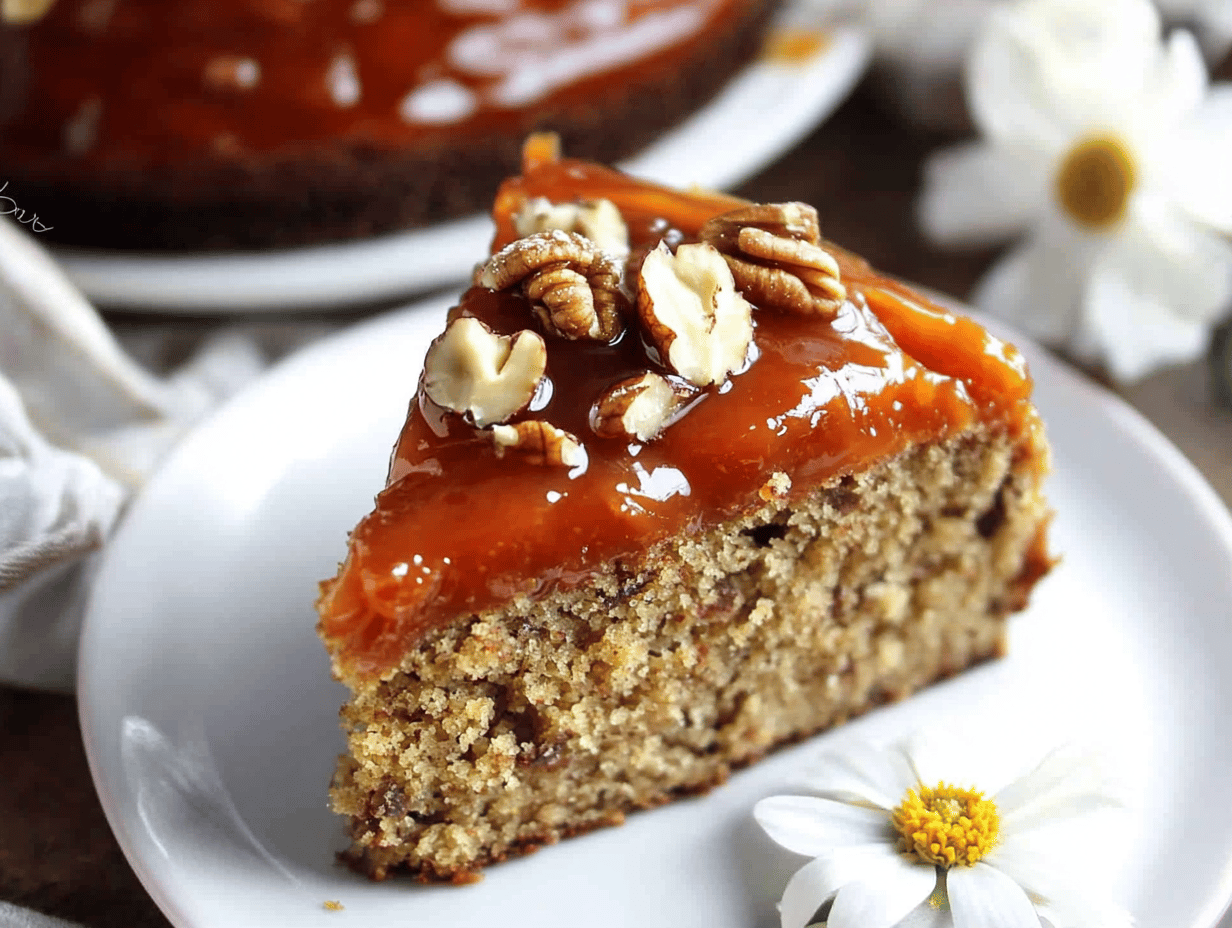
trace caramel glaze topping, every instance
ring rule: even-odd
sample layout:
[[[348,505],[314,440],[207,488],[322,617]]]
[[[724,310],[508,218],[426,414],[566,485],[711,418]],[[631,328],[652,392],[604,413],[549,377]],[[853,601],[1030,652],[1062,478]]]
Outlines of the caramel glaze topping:
[[[567,342],[547,334],[550,395],[528,413],[574,433],[587,448],[588,463],[572,470],[526,463],[515,455],[495,456],[490,439],[418,396],[396,446],[389,481],[373,512],[354,531],[349,561],[321,598],[322,630],[349,670],[372,676],[395,666],[402,652],[431,629],[525,594],[532,597],[581,583],[598,567],[619,561],[677,533],[696,533],[763,502],[771,473],[786,472],[797,492],[889,457],[913,443],[951,435],[979,422],[1000,423],[1017,435],[1039,426],[1028,400],[1031,385],[1020,354],[973,322],[941,310],[836,248],[849,298],[832,321],[754,309],[755,339],[749,363],[720,387],[708,389],[683,416],[650,442],[598,438],[588,426],[588,410],[605,387],[648,368],[663,372],[648,359],[636,327],[614,345]],[[626,218],[634,251],[630,266],[663,236],[671,243],[693,239],[706,219],[746,204],[720,195],[669,192],[588,163],[537,156],[531,148],[523,176],[505,182],[496,205],[496,248],[516,238],[509,216],[529,197],[542,196],[558,202],[605,197],[615,202]],[[478,317],[500,334],[536,326],[521,293],[472,287],[452,313]]]
[[[378,149],[416,145],[427,149],[456,138],[496,132],[516,137],[528,130],[528,116],[592,100],[638,76],[667,72],[682,53],[704,42],[713,28],[740,11],[740,0],[521,0],[515,4],[486,0],[59,0],[47,16],[18,36],[28,65],[19,94],[0,94],[0,131],[7,149],[57,160],[132,169],[174,162],[241,158],[247,154],[289,151],[320,140],[338,140]]]

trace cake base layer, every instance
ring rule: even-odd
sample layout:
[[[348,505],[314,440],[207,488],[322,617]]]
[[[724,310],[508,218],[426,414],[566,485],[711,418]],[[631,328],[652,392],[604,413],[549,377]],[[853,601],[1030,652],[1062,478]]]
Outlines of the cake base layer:
[[[1023,607],[1032,584],[1050,567],[1043,540],[1048,514],[1039,487],[1043,450],[981,427],[938,443],[918,446],[888,461],[804,493],[780,473],[767,480],[757,509],[697,535],[673,539],[635,560],[614,562],[584,587],[559,591],[445,628],[407,655],[398,671],[358,688],[342,714],[352,756],[341,758],[331,793],[334,809],[351,817],[351,862],[377,880],[403,868],[426,880],[468,880],[481,866],[585,830],[619,823],[627,813],[712,787],[778,745],[800,739],[1003,652],[1006,616]]]

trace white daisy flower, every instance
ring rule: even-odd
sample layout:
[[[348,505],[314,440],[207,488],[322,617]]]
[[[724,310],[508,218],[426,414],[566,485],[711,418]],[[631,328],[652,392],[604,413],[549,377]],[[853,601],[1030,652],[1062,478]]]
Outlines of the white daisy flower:
[[[1025,774],[1007,783],[990,771],[990,764],[971,757],[970,741],[946,746],[934,740],[883,750],[856,743],[829,757],[807,785],[818,796],[777,796],[762,800],[754,809],[755,818],[774,841],[792,851],[815,858],[792,876],[780,901],[781,928],[802,928],[821,910],[827,928],[1041,928],[1129,928],[1132,918],[1103,897],[1098,876],[1078,882],[1089,860],[1091,815],[1120,804],[1092,756],[1068,749],[1053,751]]]
[[[967,88],[971,113],[985,138],[938,154],[928,163],[919,216],[926,232],[941,243],[962,244],[1005,239],[1024,232],[1027,238],[990,270],[973,299],[983,310],[1008,318],[1043,341],[1067,349],[1083,360],[1104,364],[1115,379],[1132,380],[1161,365],[1190,359],[1202,353],[1212,328],[1232,302],[1232,171],[1232,84],[1209,87],[1205,65],[1190,33],[1176,32],[1161,44],[1159,15],[1149,0],[1026,0],[993,11],[968,60]]]

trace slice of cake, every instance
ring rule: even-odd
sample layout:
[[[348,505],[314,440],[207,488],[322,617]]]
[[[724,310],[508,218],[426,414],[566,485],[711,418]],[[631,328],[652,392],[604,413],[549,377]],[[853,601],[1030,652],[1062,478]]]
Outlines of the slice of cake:
[[[529,141],[522,176],[506,181],[495,204],[495,248],[433,344],[375,510],[358,524],[337,577],[322,584],[319,631],[352,698],[341,712],[350,747],[332,783],[333,808],[350,819],[350,860],[376,879],[403,868],[425,879],[468,880],[487,864],[721,783],[736,766],[1003,652],[1006,621],[1049,567],[1041,486],[1048,455],[1021,354],[971,321],[944,311],[819,238],[816,211],[800,203],[752,204],[720,195],[675,192],[558,155],[549,138]]]

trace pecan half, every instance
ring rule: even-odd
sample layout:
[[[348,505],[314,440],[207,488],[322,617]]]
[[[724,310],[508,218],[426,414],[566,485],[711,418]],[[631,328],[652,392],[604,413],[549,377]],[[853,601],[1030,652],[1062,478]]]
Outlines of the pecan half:
[[[472,317],[457,317],[429,347],[425,361],[422,387],[428,398],[439,405],[461,414],[479,428],[502,422],[529,405],[546,371],[547,353],[543,338],[533,331],[523,330],[512,336],[497,335],[482,322]]]
[[[752,340],[753,331],[750,305],[736,290],[732,274],[722,255],[714,247],[703,243],[678,246],[675,255],[662,242],[644,258],[638,282],[637,308],[647,334],[664,364],[698,387],[720,383],[742,366]]]
[[[592,407],[590,417],[591,429],[602,437],[625,437],[645,441],[653,440],[669,423],[673,416],[699,392],[695,388],[648,371],[639,376],[626,379],[609,388]]]
[[[846,298],[837,260],[821,247],[816,211],[804,203],[756,204],[715,217],[705,223],[699,233],[701,240],[713,245],[723,254],[742,293],[758,306],[805,314],[832,316]]]
[[[624,330],[620,308],[625,298],[620,288],[623,263],[580,233],[550,230],[531,234],[512,243],[490,258],[479,272],[478,282],[489,289],[501,290],[520,284],[525,294],[533,303],[535,315],[548,331],[568,339],[614,340]]]
[[[492,429],[492,437],[498,456],[503,456],[506,451],[516,451],[532,463],[554,466],[576,467],[587,463],[587,456],[584,448],[575,436],[543,420],[526,420],[511,424],[497,424]]]

